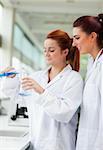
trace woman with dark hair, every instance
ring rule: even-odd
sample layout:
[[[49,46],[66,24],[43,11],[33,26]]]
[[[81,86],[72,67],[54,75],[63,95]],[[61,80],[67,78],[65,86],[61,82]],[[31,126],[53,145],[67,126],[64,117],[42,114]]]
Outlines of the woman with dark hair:
[[[31,77],[27,77],[22,79],[22,85],[25,90],[32,90],[32,95],[28,97],[27,96],[28,102],[28,109],[29,113],[30,125],[31,145],[33,146],[33,150],[75,150],[76,131],[78,116],[78,111],[77,111],[81,103],[82,99],[82,91],[83,83],[81,77],[78,72],[79,70],[79,52],[76,48],[72,48],[72,41],[66,32],[59,30],[55,30],[48,34],[44,42],[44,53],[47,63],[51,66],[47,69],[42,71],[38,71]],[[10,70],[6,70],[7,73]],[[11,79],[15,79],[15,77]],[[8,83],[8,85],[12,85],[10,84]]]
[[[77,47],[81,54],[90,54],[89,58],[87,70],[87,74],[86,76],[84,89],[83,96],[83,102],[81,106],[80,120],[78,133],[76,150],[102,150],[103,148],[103,14],[99,14],[96,18],[96,16],[83,16],[77,19],[73,24],[73,37],[74,37],[73,41],[73,45]]]

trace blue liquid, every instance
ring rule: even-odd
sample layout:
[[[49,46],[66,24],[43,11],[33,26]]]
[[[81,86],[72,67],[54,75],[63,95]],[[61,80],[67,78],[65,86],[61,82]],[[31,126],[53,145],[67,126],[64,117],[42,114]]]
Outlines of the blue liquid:
[[[0,76],[0,78],[5,77],[12,75],[15,75],[19,73],[15,72],[4,72],[6,73],[1,73]]]
[[[28,96],[32,94],[28,91],[24,90],[23,90],[19,92],[19,95],[22,96]]]

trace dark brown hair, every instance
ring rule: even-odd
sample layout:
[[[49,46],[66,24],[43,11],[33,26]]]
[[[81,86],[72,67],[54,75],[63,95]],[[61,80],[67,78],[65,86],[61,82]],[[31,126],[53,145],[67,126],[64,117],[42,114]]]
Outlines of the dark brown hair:
[[[72,47],[72,43],[73,41],[66,32],[65,32],[61,30],[55,30],[51,32],[47,35],[46,39],[50,38],[56,41],[57,41],[58,45],[60,46],[61,50],[64,50],[68,48],[68,53],[67,58],[68,64],[69,62],[73,70],[78,71],[79,71],[80,65],[80,55],[78,49],[76,47]]]
[[[95,32],[97,35],[97,43],[100,48],[102,48],[103,46],[103,14],[99,14],[98,16],[82,16],[78,18],[78,19],[74,21],[73,26],[74,27],[79,27],[85,32],[88,34],[93,33],[91,32]]]

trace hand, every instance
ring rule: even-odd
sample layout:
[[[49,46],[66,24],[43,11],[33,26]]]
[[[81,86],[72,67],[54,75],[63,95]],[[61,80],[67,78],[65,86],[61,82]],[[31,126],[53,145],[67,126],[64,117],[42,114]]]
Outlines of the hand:
[[[1,71],[1,73],[5,73],[14,71],[16,69],[14,68],[10,66],[11,67],[8,67]],[[11,75],[10,75],[6,78],[13,78],[17,75],[15,74]]]
[[[29,77],[24,77],[26,78],[22,78],[22,87],[24,90],[28,90],[32,89],[36,91],[37,93],[41,94],[45,91],[44,90],[36,81]]]

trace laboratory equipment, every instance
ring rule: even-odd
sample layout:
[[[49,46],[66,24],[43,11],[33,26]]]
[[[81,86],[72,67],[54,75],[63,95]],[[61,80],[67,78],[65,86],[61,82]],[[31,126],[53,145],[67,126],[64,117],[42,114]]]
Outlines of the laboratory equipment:
[[[0,78],[5,77],[12,75],[15,75],[19,73],[16,72],[3,72],[5,73],[0,73]]]
[[[22,78],[29,76],[28,75],[26,71],[22,69],[21,73],[20,74],[20,90],[19,95],[23,96],[27,96],[31,95],[31,91],[29,90],[25,90],[22,88],[22,84],[21,81],[22,83]]]

